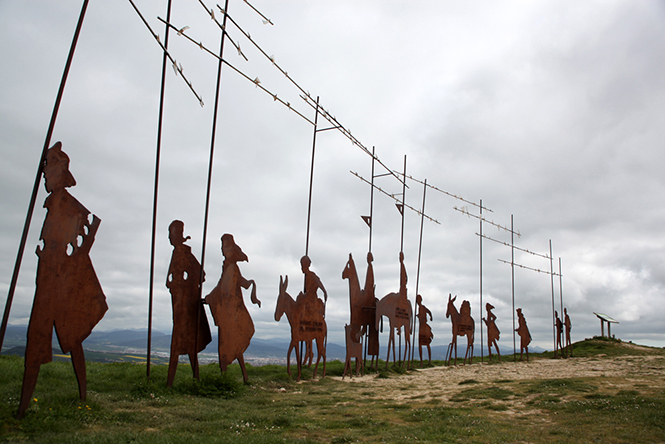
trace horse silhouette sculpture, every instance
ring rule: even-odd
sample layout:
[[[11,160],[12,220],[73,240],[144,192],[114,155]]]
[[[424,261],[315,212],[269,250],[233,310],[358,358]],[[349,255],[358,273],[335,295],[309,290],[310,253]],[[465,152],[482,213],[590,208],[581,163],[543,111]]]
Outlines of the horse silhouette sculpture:
[[[376,317],[375,326],[379,331],[383,316],[386,316],[389,320],[390,336],[389,334],[388,351],[386,361],[386,368],[388,368],[391,346],[393,353],[393,364],[396,360],[395,345],[395,331],[399,335],[402,327],[404,328],[405,350],[403,362],[405,362],[409,352],[412,323],[412,307],[410,301],[402,299],[398,293],[390,293],[381,299],[376,301]]]
[[[378,345],[378,332],[375,327],[375,314],[376,310],[375,303],[373,278],[371,282],[366,282],[366,287],[371,285],[371,288],[366,288],[361,290],[355,264],[351,254],[349,254],[349,258],[342,273],[342,278],[349,280],[350,320],[349,328],[350,326],[352,338],[357,336],[362,329],[371,337],[369,344],[375,343]],[[367,354],[378,357],[378,346],[369,348]]]
[[[279,322],[282,317],[285,313],[291,328],[291,340],[287,354],[287,373],[291,376],[290,367],[290,356],[293,349],[295,348],[298,373],[297,382],[301,377],[302,362],[298,345],[302,342],[309,343],[314,340],[316,341],[318,354],[313,376],[316,377],[319,363],[322,357],[323,361],[323,377],[325,377],[326,367],[326,357],[325,340],[327,333],[327,328],[322,309],[318,308],[313,310],[303,304],[299,304],[287,293],[288,281],[288,275],[283,280],[280,275],[279,294],[277,300],[275,315],[275,321]],[[322,306],[324,303],[319,300]]]
[[[454,304],[457,296],[453,297],[449,293],[449,299],[447,307],[446,318],[450,317],[452,322],[452,341],[448,348],[446,362],[449,364],[452,357],[452,350],[455,349],[455,366],[457,359],[457,336],[466,336],[467,340],[467,348],[465,354],[464,361],[465,365],[468,356],[470,364],[472,361],[473,355],[474,339],[475,323],[470,314],[470,305],[468,301],[463,301],[461,308],[461,312],[458,312]]]

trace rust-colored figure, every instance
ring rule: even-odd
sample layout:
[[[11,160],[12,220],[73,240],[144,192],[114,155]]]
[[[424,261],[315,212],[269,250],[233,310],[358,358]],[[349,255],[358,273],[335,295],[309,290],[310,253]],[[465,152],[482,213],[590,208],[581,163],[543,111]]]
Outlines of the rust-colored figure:
[[[465,300],[462,304],[459,313],[454,305],[457,295],[453,298],[450,293],[447,307],[446,318],[451,318],[452,326],[452,340],[448,348],[447,355],[447,363],[449,364],[452,357],[453,347],[455,351],[455,360],[454,364],[456,365],[457,355],[457,336],[466,336],[467,342],[467,346],[464,359],[466,365],[467,357],[472,364],[474,344],[475,322],[470,314],[471,311],[469,302]]]
[[[556,338],[556,346],[554,352],[554,357],[557,358],[557,352],[560,351],[563,357],[562,337],[563,333],[563,323],[561,319],[558,315],[558,311],[555,311],[555,316]]]
[[[567,352],[572,358],[573,354],[573,350],[571,340],[571,334],[572,324],[567,312],[567,308],[564,308],[564,315],[565,337]]]
[[[375,323],[376,315],[375,283],[373,269],[373,256],[371,252],[367,252],[367,267],[365,283],[363,290],[363,311],[369,322],[367,329],[367,350],[366,354],[371,356],[370,368],[378,369],[379,349],[379,333]]]
[[[529,361],[528,346],[532,339],[528,328],[526,320],[522,312],[521,307],[516,310],[518,318],[518,327],[516,331],[520,337],[520,362],[523,358],[523,351],[526,351],[527,362]]]
[[[304,309],[308,308],[297,302],[287,293],[288,281],[288,275],[284,279],[280,276],[279,294],[277,300],[274,318],[278,322],[285,313],[291,329],[291,340],[287,354],[287,372],[290,377],[290,356],[293,349],[295,348],[298,373],[297,379],[299,382],[301,375],[302,362],[300,355],[299,345],[302,341],[309,343],[316,339],[318,355],[313,377],[317,376],[316,375],[320,359],[323,358],[323,377],[325,377],[326,367],[326,357],[325,340],[327,333],[327,326],[321,310],[317,309],[313,312]],[[297,298],[302,301],[302,292]]]
[[[395,342],[395,333],[401,336],[401,328],[404,328],[405,345],[404,362],[408,354],[408,348],[410,345],[410,338],[412,325],[412,306],[410,301],[406,300],[406,304],[401,299],[399,293],[390,293],[381,299],[376,301],[376,315],[375,328],[381,331],[382,317],[385,316],[389,319],[389,334],[388,349],[386,361],[386,368],[388,367],[391,348],[392,345],[393,361],[394,365],[396,361]]]
[[[422,296],[417,294],[416,298],[417,314],[416,313],[419,323],[419,334],[418,338],[420,361],[421,368],[423,364],[422,355],[422,347],[426,346],[428,351],[429,363],[431,366],[431,347],[430,345],[434,336],[426,318],[432,319],[432,313],[427,307],[422,304]]]
[[[248,257],[244,254],[239,246],[235,244],[233,236],[229,234],[224,234],[221,239],[221,248],[224,259],[221,277],[216,287],[206,296],[205,301],[210,307],[215,323],[219,329],[218,342],[220,371],[225,372],[228,365],[237,359],[242,371],[244,382],[248,381],[243,354],[248,347],[255,331],[253,321],[243,301],[242,288],[247,289],[252,285],[251,302],[260,307],[261,303],[256,296],[256,283],[252,280],[246,280],[241,274],[237,262],[248,261]]]
[[[482,318],[486,325],[488,333],[487,334],[489,357],[490,363],[492,359],[491,347],[494,345],[500,362],[500,355],[499,348],[497,342],[500,336],[500,332],[498,328],[495,323],[496,317],[492,311],[495,307],[488,303],[486,303],[487,318]]]
[[[80,399],[86,399],[86,367],[82,343],[89,335],[96,324],[101,320],[108,308],[105,297],[89,256],[94,239],[101,220],[90,212],[65,189],[77,185],[69,169],[69,158],[61,149],[61,143],[57,142],[48,150],[43,168],[46,189],[49,194],[44,203],[47,211],[40,238],[43,242],[43,248],[38,246],[36,252],[39,258],[36,276],[36,290],[27,333],[24,374],[21,397],[17,418],[22,418],[31,401],[41,364],[52,361],[52,335],[54,327],[63,353],[70,353],[78,384]]]
[[[306,255],[301,258],[301,269],[304,275],[304,285],[305,291],[297,296],[297,301],[299,305],[304,307],[303,310],[307,313],[306,318],[313,319],[317,316],[316,313],[320,313],[323,318],[325,318],[325,305],[327,302],[327,292],[320,279],[314,272],[310,270],[311,262],[309,257]],[[312,340],[305,341],[306,349],[303,359],[303,364],[309,359],[309,367],[311,367],[313,357]],[[318,289],[322,290],[324,297],[324,301],[320,300],[317,295]]]
[[[410,337],[412,329],[413,315],[412,306],[407,297],[407,276],[404,264],[404,256],[401,251],[399,255],[400,267],[400,289],[398,293],[390,293],[381,299],[376,301],[376,314],[375,325],[378,331],[383,316],[388,317],[390,330],[386,363],[386,368],[388,367],[391,348],[393,353],[393,364],[396,360],[395,345],[395,333],[401,337],[401,328],[404,328],[405,349],[404,358],[405,363],[410,347]]]
[[[357,377],[364,369],[364,364],[362,354],[362,337],[364,332],[361,328],[355,335],[351,326],[347,324],[345,327],[345,332],[346,354],[345,365],[342,380],[345,377],[348,371],[350,377],[353,377],[353,372],[351,369],[351,360],[355,357],[355,372]]]
[[[200,296],[202,267],[191,252],[191,248],[184,243],[191,237],[183,238],[184,224],[181,220],[174,220],[169,227],[169,239],[173,249],[167,277],[166,284],[171,294],[173,315],[173,327],[171,341],[170,357],[167,381],[167,386],[172,387],[176,373],[179,356],[185,354],[189,356],[194,378],[199,379],[199,370],[197,354],[202,351],[211,341],[211,334],[207,318]]]
[[[367,256],[368,262],[368,267],[365,285],[365,289],[360,289],[359,281],[354,261],[351,253],[342,274],[342,278],[349,281],[350,316],[351,320],[349,327],[351,330],[351,336],[356,337],[361,330],[369,333],[369,347],[368,354],[373,356],[371,366],[374,362],[374,356],[378,356],[378,332],[375,327],[375,316],[374,279],[372,265],[371,266],[372,256],[369,252]]]

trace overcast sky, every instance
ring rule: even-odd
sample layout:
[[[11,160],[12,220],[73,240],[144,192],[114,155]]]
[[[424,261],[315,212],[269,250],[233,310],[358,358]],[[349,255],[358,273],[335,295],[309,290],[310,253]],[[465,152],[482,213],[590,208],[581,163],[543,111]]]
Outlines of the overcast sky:
[[[551,239],[555,272],[561,257],[563,279],[554,278],[557,311],[561,295],[572,319],[574,342],[601,333],[595,311],[619,320],[611,329],[620,339],[665,347],[664,297],[665,141],[665,5],[658,1],[517,2],[397,1],[254,1],[253,5],[275,24],[267,24],[242,0],[229,0],[229,13],[284,70],[362,143],[392,169],[401,171],[407,155],[407,174],[472,202],[484,201],[484,217],[508,228],[514,214],[515,246],[548,256]],[[91,256],[110,308],[97,329],[147,328],[152,203],[162,51],[129,2],[90,2],[52,140],[62,142],[78,185],[68,191],[102,220]],[[204,295],[211,291],[221,274],[220,235],[231,232],[250,260],[239,265],[245,278],[257,280],[260,309],[245,299],[260,338],[289,337],[287,320],[273,321],[280,274],[288,276],[293,297],[303,287],[299,261],[305,250],[313,126],[225,65],[222,80],[206,254]],[[6,298],[38,161],[82,2],[21,2],[0,0],[0,213],[0,297]],[[188,41],[171,33],[170,51],[205,104],[202,108],[182,78],[169,68],[167,78],[155,257],[154,329],[171,332],[171,298],[164,284],[171,253],[167,225],[181,218],[195,255],[200,258],[217,60]],[[340,276],[351,252],[364,283],[369,230],[360,217],[370,213],[370,187],[349,172],[371,179],[371,158],[337,130],[317,133],[309,252],[313,268],[329,291],[327,318],[330,342],[343,343],[343,325],[349,321],[348,284]],[[429,188],[424,212],[441,224],[424,221],[419,293],[433,314],[434,344],[450,343],[450,322],[445,317],[448,293],[470,301],[480,342],[480,256],[479,221],[453,209],[464,205],[477,216],[478,208]],[[401,219],[392,199],[375,191],[372,247],[378,297],[398,290]],[[482,246],[482,301],[494,304],[503,347],[512,347],[511,266],[511,248],[485,239]],[[549,274],[515,268],[515,305],[525,313],[535,345],[552,349],[552,288]],[[315,115],[290,82],[230,23],[228,31],[250,61],[246,62],[227,41],[225,59],[312,121]],[[34,293],[36,254],[46,193],[41,185],[9,323],[27,325]],[[172,24],[217,53],[221,32],[196,0],[174,0]],[[403,239],[411,301],[415,300],[420,216],[407,209]],[[166,2],[135,0],[150,25],[163,39]],[[550,260],[516,250],[515,263],[549,272]],[[423,185],[409,180],[405,203],[421,208]],[[378,177],[375,183],[390,193],[401,193],[401,184],[393,177]],[[510,234],[484,223],[483,234],[510,244]],[[319,117],[320,129],[331,126]]]

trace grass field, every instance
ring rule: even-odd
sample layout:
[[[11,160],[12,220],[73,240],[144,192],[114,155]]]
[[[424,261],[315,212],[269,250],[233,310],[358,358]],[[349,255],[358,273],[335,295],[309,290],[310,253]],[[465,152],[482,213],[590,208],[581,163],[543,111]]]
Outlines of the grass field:
[[[23,372],[23,359],[11,356],[0,356],[0,400],[0,440],[9,441],[88,443],[173,443],[186,442],[245,443],[456,442],[498,443],[505,442],[617,443],[622,442],[665,442],[665,393],[662,370],[665,366],[663,349],[627,348],[616,342],[593,339],[575,344],[575,358],[592,364],[619,358],[644,371],[622,376],[577,377],[549,379],[503,379],[480,381],[471,378],[451,384],[451,396],[396,396],[415,391],[410,377],[419,371],[383,370],[372,377],[352,382],[339,380],[344,366],[338,361],[328,363],[328,378],[311,380],[311,370],[304,369],[304,382],[297,383],[287,375],[284,366],[249,367],[250,384],[244,385],[237,365],[232,366],[227,375],[221,375],[216,364],[202,366],[200,382],[193,380],[188,365],[180,365],[173,389],[165,388],[167,366],[153,366],[151,381],[146,380],[144,365],[132,363],[88,363],[88,398],[83,403],[78,398],[75,378],[70,364],[59,362],[43,364],[32,404],[23,420],[14,420]],[[494,369],[509,368],[513,357],[504,357],[504,364],[489,364]],[[534,360],[550,360],[542,356],[533,356]],[[472,365],[481,372],[486,367]],[[559,360],[564,367],[567,360]]]

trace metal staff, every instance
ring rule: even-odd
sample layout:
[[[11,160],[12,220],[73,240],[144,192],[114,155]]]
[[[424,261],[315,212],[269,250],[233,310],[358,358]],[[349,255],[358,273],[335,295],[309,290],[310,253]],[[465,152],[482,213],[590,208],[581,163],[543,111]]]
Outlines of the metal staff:
[[[87,8],[88,0],[84,0],[75,32],[71,45],[54,106],[38,167],[31,197],[25,221],[21,239],[6,303],[2,323],[0,329],[0,348],[2,347],[15,290],[17,283],[20,268],[29,230],[40,183],[44,164],[54,128],[67,79],[80,33]]]
[[[154,274],[154,267],[156,236],[156,227],[160,163],[161,151],[161,142],[163,122],[163,118],[165,87],[168,42],[169,40],[169,27],[166,25],[161,79],[159,112],[158,119],[157,141],[154,184],[152,225],[151,251],[150,264],[149,295],[149,305],[148,322],[146,375],[149,380],[150,378],[151,334],[152,326],[153,304]],[[171,0],[168,0],[167,9],[167,22],[170,21],[171,7]]]

